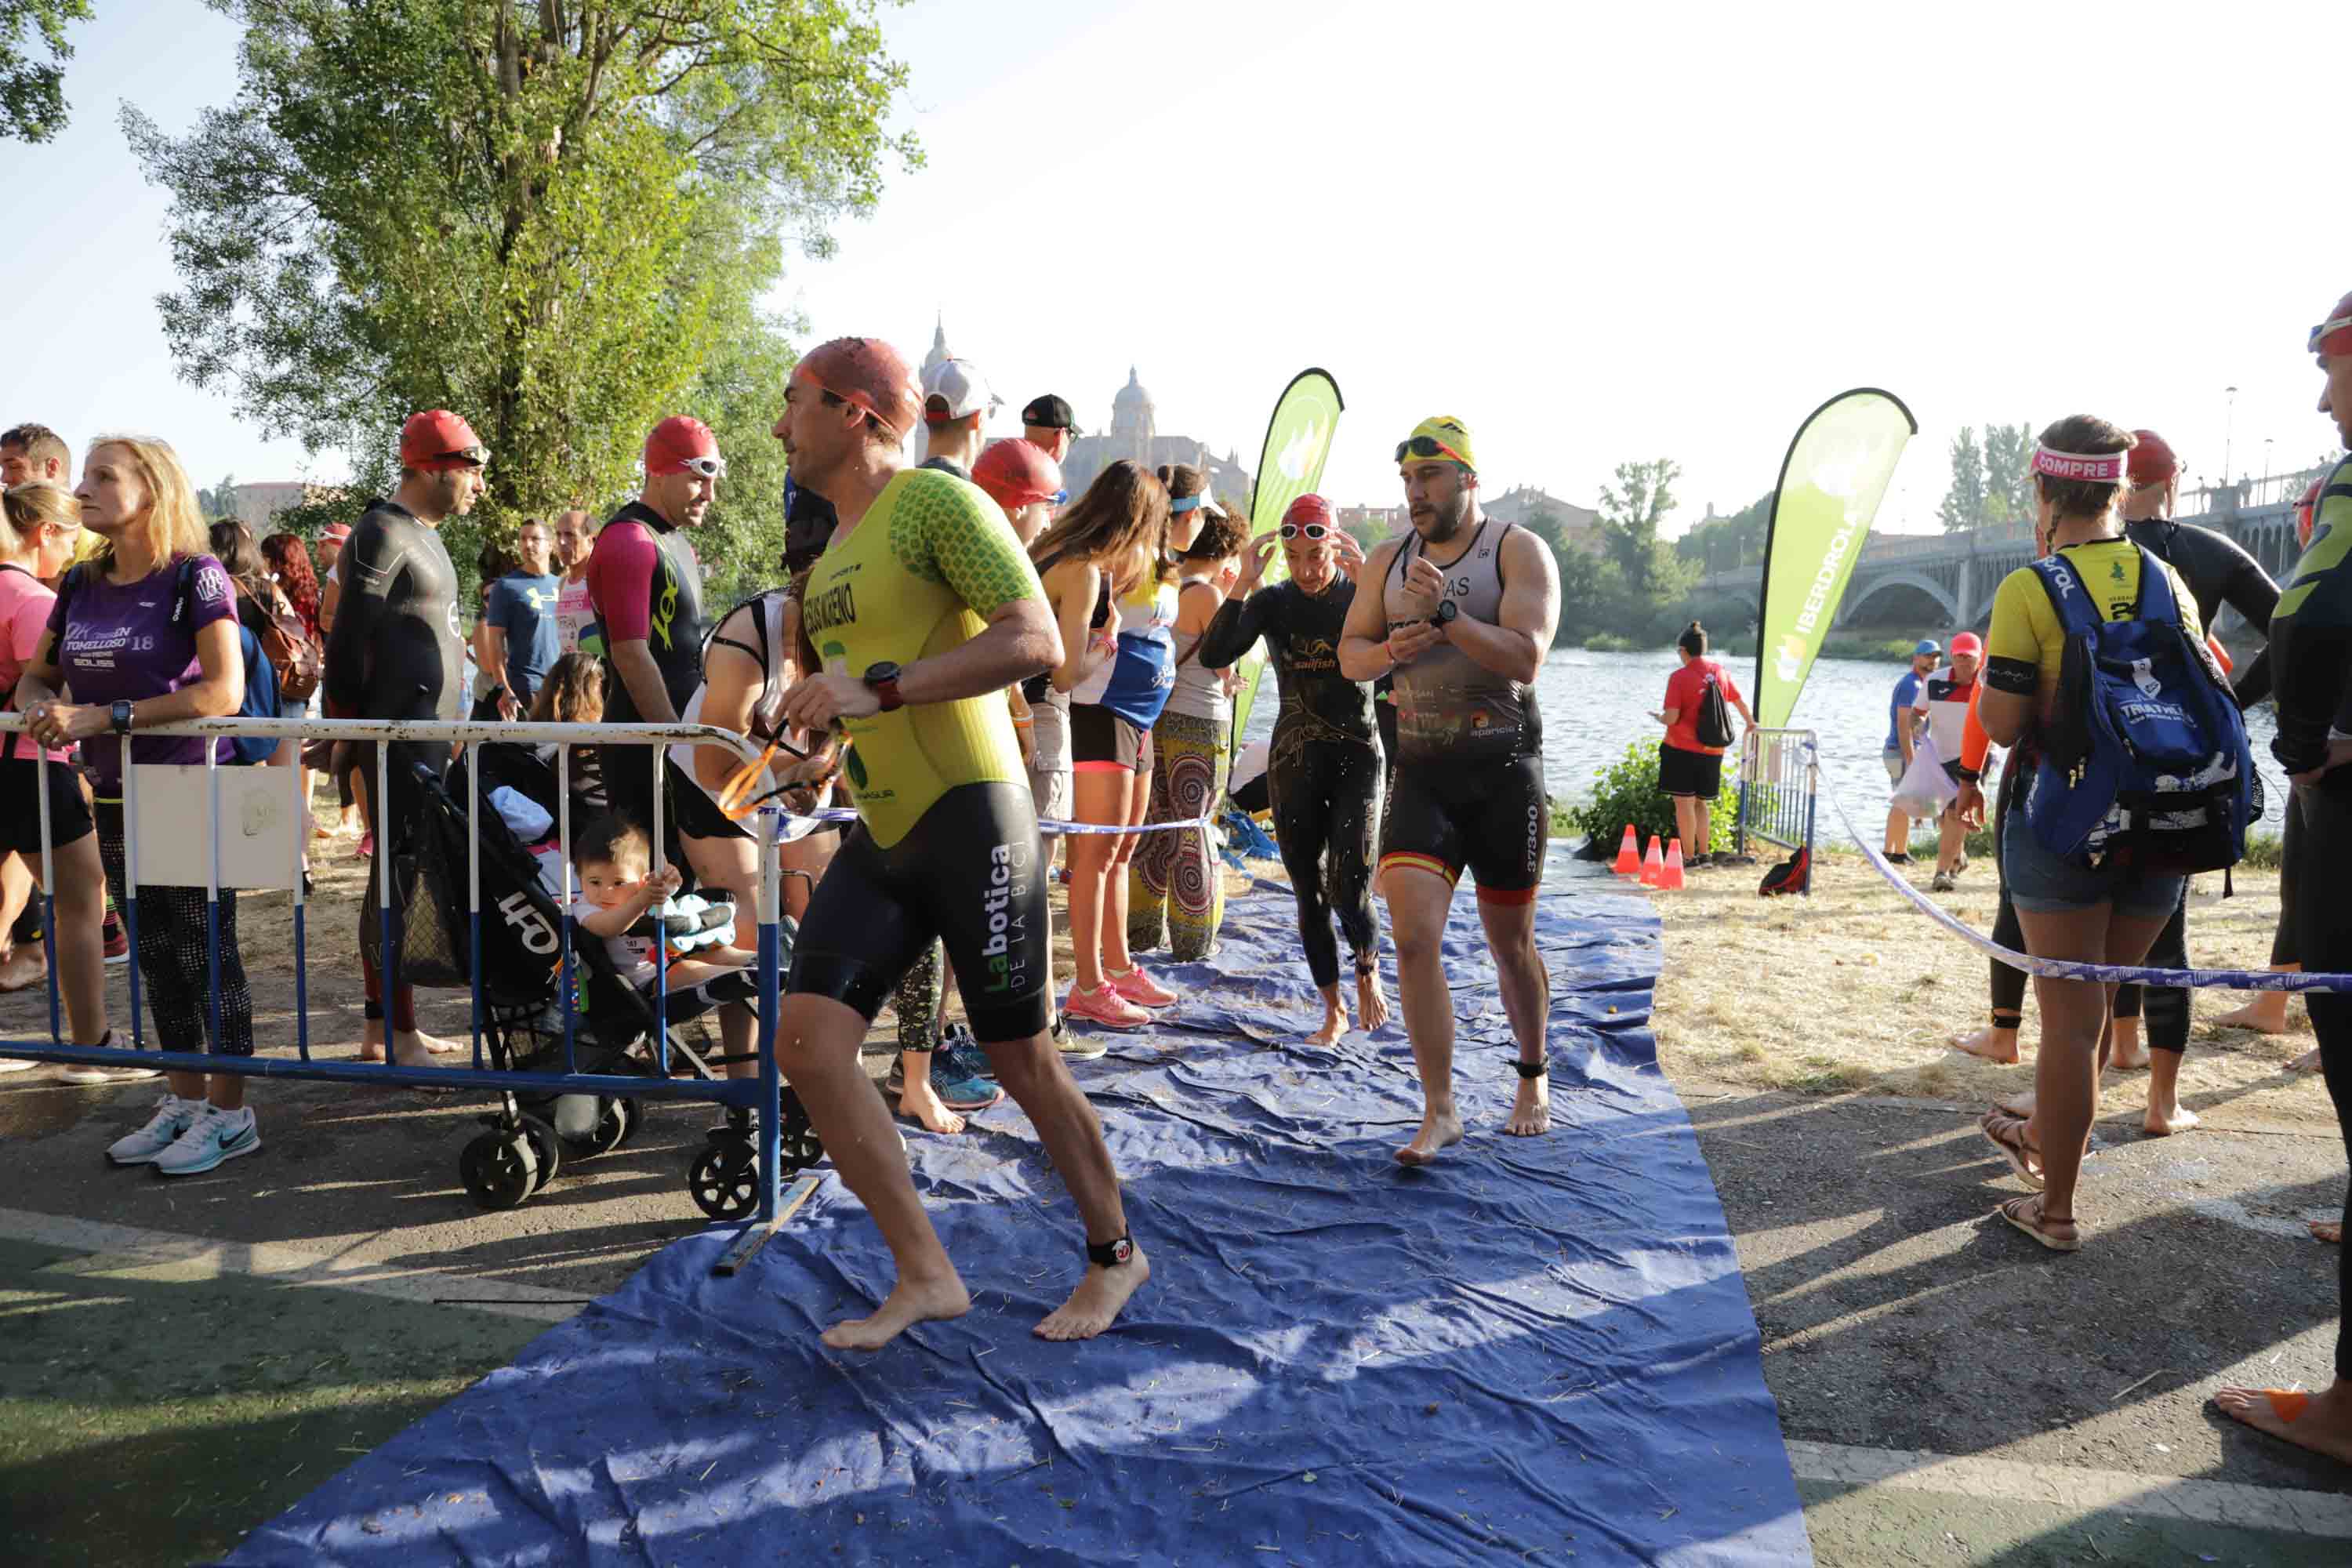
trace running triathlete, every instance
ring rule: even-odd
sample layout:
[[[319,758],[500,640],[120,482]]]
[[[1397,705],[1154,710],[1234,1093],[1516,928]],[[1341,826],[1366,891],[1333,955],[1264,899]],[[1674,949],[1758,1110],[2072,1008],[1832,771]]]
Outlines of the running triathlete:
[[[639,498],[615,513],[596,536],[587,571],[592,604],[605,646],[607,723],[674,723],[700,682],[702,574],[697,556],[683,531],[700,526],[726,468],[711,430],[691,416],[675,416],[662,421],[648,436],[644,450],[645,480]],[[624,744],[603,747],[603,772],[614,810],[650,832],[659,748]]]
[[[961,1316],[971,1299],[920,1204],[887,1112],[858,1064],[867,1028],[918,952],[943,938],[972,1029],[1075,1199],[1086,1227],[1087,1273],[1070,1298],[1034,1330],[1044,1339],[1079,1340],[1103,1332],[1150,1273],[1144,1252],[1129,1237],[1116,1174],[1095,1113],[1059,1058],[1049,1034],[1045,957],[1050,936],[1042,847],[1003,689],[1061,661],[1061,644],[1035,574],[997,505],[973,485],[943,472],[902,469],[901,445],[923,409],[911,369],[894,349],[875,339],[837,339],[803,357],[787,385],[783,438],[794,479],[831,500],[842,521],[806,584],[802,624],[824,671],[798,682],[782,705],[787,721],[810,728],[842,727],[851,745],[844,770],[861,816],[817,890],[793,963],[778,1043],[787,1072],[843,1179],[873,1215],[897,1262],[898,1284],[871,1317],[835,1323],[823,1337],[834,1349],[878,1349],[914,1322]]]
[[[1267,777],[1276,836],[1292,888],[1311,976],[1322,995],[1326,1016],[1309,1043],[1334,1045],[1349,1026],[1332,925],[1335,914],[1352,954],[1359,1015],[1367,1032],[1383,1027],[1391,1011],[1377,967],[1379,934],[1371,897],[1384,762],[1370,686],[1342,675],[1338,652],[1365,555],[1360,544],[1339,527],[1328,500],[1310,492],[1291,503],[1276,532],[1261,536],[1244,555],[1240,576],[1203,635],[1196,658],[1207,669],[1228,668],[1264,637],[1274,662],[1281,704],[1273,731]],[[1264,574],[1277,545],[1286,559],[1288,581],[1262,588]]]
[[[2336,874],[2352,868],[2352,741],[2344,734],[2346,702],[2352,698],[2352,458],[2336,464],[2320,494],[2312,537],[2277,603],[2269,631],[2277,729],[2272,750],[2304,810],[2305,872],[2299,883],[2295,957],[2309,970],[2325,973],[2352,971],[2352,911],[2333,898]],[[2218,1390],[2214,1404],[2233,1419],[2344,1463],[2352,1463],[2352,1315],[2339,1319],[2331,1384],[2317,1393],[2232,1386]],[[2352,1152],[2352,993],[2315,991],[2306,994],[2324,1074],[2348,1152]],[[2352,447],[2352,294],[2347,294],[2309,337],[2326,382],[2318,409],[2329,416],[2344,446]],[[2339,1258],[2339,1296],[2352,1302],[2352,1248]],[[2345,1219],[2352,1223],[2352,1194],[2347,1194]]]
[[[341,591],[327,652],[324,690],[329,711],[336,716],[377,721],[456,721],[461,714],[464,638],[458,626],[456,570],[439,530],[446,519],[468,514],[483,489],[488,452],[464,418],[435,409],[411,416],[400,435],[401,481],[391,499],[373,501],[353,529],[339,560]],[[376,794],[376,746],[360,745],[351,760],[362,771],[375,855],[395,857],[404,836],[423,816],[418,769],[437,781],[446,773],[451,751],[442,742],[394,742],[385,747],[385,796]],[[391,999],[394,1061],[413,1067],[462,1047],[418,1032],[413,986],[402,984]],[[368,940],[363,917],[361,950],[367,998],[361,1060],[379,1059],[384,1040],[384,1000],[378,958]]]
[[[1541,723],[1532,685],[1550,645],[1560,605],[1557,566],[1543,542],[1521,527],[1494,522],[1478,506],[1472,437],[1458,419],[1427,418],[1396,448],[1412,531],[1376,548],[1362,576],[1380,590],[1358,594],[1348,616],[1339,660],[1344,676],[1370,680],[1394,668],[1400,749],[1394,790],[1383,816],[1379,879],[1398,955],[1400,995],[1426,1100],[1421,1130],[1395,1156],[1406,1165],[1426,1164],[1463,1135],[1452,1089],[1454,1017],[1441,945],[1455,883],[1465,865],[1477,879],[1479,911],[1518,1049],[1519,1087],[1506,1133],[1534,1136],[1549,1130],[1546,1037],[1549,980],[1533,939],[1534,904],[1548,841],[1549,812],[1541,763]]]

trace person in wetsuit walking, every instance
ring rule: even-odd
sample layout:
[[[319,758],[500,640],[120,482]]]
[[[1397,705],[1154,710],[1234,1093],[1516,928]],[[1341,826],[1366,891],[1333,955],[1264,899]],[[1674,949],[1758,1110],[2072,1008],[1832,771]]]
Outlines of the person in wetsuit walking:
[[[1309,1043],[1334,1045],[1349,1026],[1332,925],[1335,914],[1352,954],[1359,1015],[1368,1033],[1386,1025],[1390,1008],[1377,969],[1379,934],[1370,894],[1382,795],[1383,759],[1370,683],[1347,679],[1339,668],[1339,648],[1365,556],[1360,544],[1339,528],[1328,500],[1310,492],[1290,504],[1277,531],[1253,542],[1233,591],[1202,634],[1196,659],[1209,670],[1230,668],[1263,637],[1274,661],[1280,702],[1272,737],[1267,779],[1278,844],[1292,887],[1311,976],[1322,995],[1326,1016]],[[1289,580],[1260,586],[1276,546],[1284,552]]]
[[[1548,840],[1549,811],[1541,764],[1541,722],[1532,686],[1551,642],[1560,606],[1557,563],[1535,534],[1482,513],[1471,435],[1457,418],[1427,418],[1396,449],[1412,531],[1375,549],[1347,618],[1339,653],[1340,672],[1355,680],[1395,671],[1400,752],[1393,792],[1383,816],[1379,879],[1399,957],[1400,995],[1426,1100],[1422,1127],[1395,1157],[1405,1164],[1427,1164],[1464,1133],[1452,1092],[1454,1016],[1441,945],[1455,883],[1465,866],[1478,881],[1478,909],[1516,1040],[1520,1083],[1506,1133],[1523,1137],[1548,1131],[1548,974],[1533,941],[1534,906]]]
[[[392,498],[371,502],[342,547],[337,572],[341,588],[327,651],[324,689],[331,715],[378,721],[455,721],[461,716],[463,642],[457,616],[457,574],[438,528],[448,518],[469,513],[483,490],[488,452],[465,419],[443,409],[414,415],[400,437],[401,480]],[[376,791],[375,746],[358,745],[350,760],[363,770],[374,853],[394,857],[423,811],[419,771],[437,782],[446,771],[451,752],[444,742],[389,742],[383,795]],[[417,1031],[413,987],[403,984],[386,999],[378,953],[367,940],[364,909],[360,946],[368,998],[361,1059],[376,1059],[383,1046],[387,1002],[391,1012],[392,1059],[404,1066],[430,1065],[429,1057],[462,1048]],[[394,899],[404,896],[394,878]]]

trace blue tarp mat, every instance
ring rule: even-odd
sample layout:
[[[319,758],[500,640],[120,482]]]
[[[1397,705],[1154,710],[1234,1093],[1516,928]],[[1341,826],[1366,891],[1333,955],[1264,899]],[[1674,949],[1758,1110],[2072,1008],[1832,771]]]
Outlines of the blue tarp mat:
[[[828,1352],[817,1331],[878,1301],[892,1273],[863,1209],[832,1178],[740,1277],[709,1275],[730,1233],[719,1226],[667,1247],[625,1285],[254,1533],[229,1561],[239,1564],[625,1563],[1339,1564],[1519,1562],[1804,1564],[1811,1554],[1734,1250],[1694,1132],[1656,1065],[1647,1016],[1659,960],[1657,921],[1642,900],[1571,886],[1541,902],[1538,938],[1552,972],[1553,1132],[1506,1139],[1512,1049],[1466,888],[1446,943],[1461,1026],[1457,1098],[1474,1131],[1440,1168],[1406,1172],[1391,1156],[1418,1123],[1420,1097],[1401,1029],[1316,1051],[1297,1045],[1318,1017],[1285,889],[1265,883],[1234,906],[1214,963],[1162,971],[1193,999],[1075,1071],[1098,1107],[1154,1276],[1114,1332],[1084,1345],[1044,1344],[1027,1332],[1074,1285],[1082,1266],[1075,1210],[1009,1101],[956,1138],[908,1135],[919,1185],[976,1300],[967,1318],[919,1327],[872,1357]]]

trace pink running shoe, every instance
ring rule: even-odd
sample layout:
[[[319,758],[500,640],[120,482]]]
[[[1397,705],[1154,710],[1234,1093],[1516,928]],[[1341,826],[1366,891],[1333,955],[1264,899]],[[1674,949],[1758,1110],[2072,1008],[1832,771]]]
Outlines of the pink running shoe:
[[[1155,983],[1138,964],[1124,972],[1104,971],[1104,978],[1108,985],[1130,1003],[1146,1007],[1159,1007],[1172,1005],[1180,999],[1178,994]]]
[[[1123,1029],[1135,1028],[1150,1022],[1150,1015],[1127,999],[1113,984],[1108,983],[1091,992],[1083,989],[1074,981],[1062,1010],[1065,1017],[1093,1022],[1111,1027]]]

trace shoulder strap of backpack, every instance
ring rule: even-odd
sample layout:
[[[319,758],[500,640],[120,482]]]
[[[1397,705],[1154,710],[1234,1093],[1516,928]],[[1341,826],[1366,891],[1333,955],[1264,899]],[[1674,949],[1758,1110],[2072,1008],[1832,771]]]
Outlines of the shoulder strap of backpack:
[[[2088,591],[2078,570],[2055,553],[2048,557],[2036,559],[2028,564],[2042,583],[2064,635],[2070,637],[2091,634],[2101,619],[2090,605]],[[2062,578],[2074,585],[2071,593],[2060,585]]]

